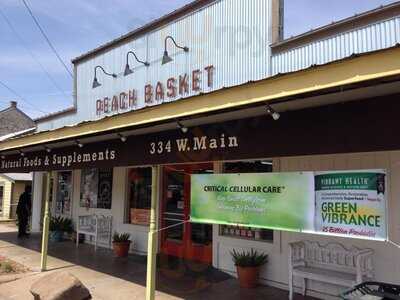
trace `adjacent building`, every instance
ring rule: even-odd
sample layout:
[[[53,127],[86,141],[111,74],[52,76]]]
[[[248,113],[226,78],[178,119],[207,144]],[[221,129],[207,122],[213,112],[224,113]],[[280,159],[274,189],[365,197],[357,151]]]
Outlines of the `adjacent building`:
[[[7,173],[3,174],[0,174],[0,219],[3,220],[16,219],[15,213],[20,194],[24,191],[26,185],[32,185],[32,174],[26,174]],[[36,128],[36,125],[33,120],[17,107],[17,101],[11,101],[9,107],[1,111],[0,112],[0,141],[4,141],[11,138],[34,132]]]

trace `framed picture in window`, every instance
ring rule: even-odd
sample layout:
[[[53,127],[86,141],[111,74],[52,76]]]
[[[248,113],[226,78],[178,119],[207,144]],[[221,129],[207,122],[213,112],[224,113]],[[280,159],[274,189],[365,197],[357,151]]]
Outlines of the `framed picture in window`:
[[[58,172],[57,181],[56,206],[56,214],[71,215],[72,211],[72,171],[64,171]]]
[[[88,169],[83,169],[81,175],[81,183],[80,202],[80,206],[83,207],[92,208],[111,209],[112,199],[113,172],[112,168],[99,169],[95,168]]]

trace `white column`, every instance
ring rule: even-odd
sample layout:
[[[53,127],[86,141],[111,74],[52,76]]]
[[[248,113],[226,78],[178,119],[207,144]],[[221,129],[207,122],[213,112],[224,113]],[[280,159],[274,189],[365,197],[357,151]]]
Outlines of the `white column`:
[[[212,266],[215,268],[220,268],[219,257],[220,253],[219,252],[219,242],[220,244],[219,237],[219,225],[217,224],[212,224],[212,231],[213,229],[212,236]],[[213,165],[213,169],[215,174],[218,174],[223,173],[223,162],[214,162]]]
[[[41,230],[40,226],[41,220],[41,214],[42,204],[43,194],[42,196],[43,188],[43,172],[34,172],[33,175],[33,180],[32,201],[32,215],[31,224],[32,232],[40,232]]]

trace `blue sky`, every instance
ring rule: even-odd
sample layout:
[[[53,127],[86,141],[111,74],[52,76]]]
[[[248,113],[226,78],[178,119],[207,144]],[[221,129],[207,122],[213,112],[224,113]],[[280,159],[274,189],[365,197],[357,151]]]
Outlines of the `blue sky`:
[[[21,0],[0,0],[0,10],[8,19],[22,40],[16,37],[0,13],[0,80],[18,93],[24,100],[17,97],[0,85],[0,109],[7,107],[10,100],[17,100],[20,107],[30,116],[35,117],[71,106],[72,102],[72,80],[46,44],[23,5]],[[33,0],[27,0],[28,3],[52,42],[65,62],[70,66],[70,60],[75,57],[171,11],[192,1],[190,0],[83,0],[59,0],[55,1]],[[285,0],[285,37],[299,34],[310,29],[386,4],[397,1],[391,0]],[[40,65],[49,73],[51,80],[42,69]]]

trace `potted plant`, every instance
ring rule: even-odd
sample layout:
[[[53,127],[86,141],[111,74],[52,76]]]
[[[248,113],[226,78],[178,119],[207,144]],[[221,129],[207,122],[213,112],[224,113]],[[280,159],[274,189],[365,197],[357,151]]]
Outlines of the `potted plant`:
[[[49,234],[50,241],[54,242],[58,242],[62,241],[63,235],[63,230],[62,232],[63,224],[63,218],[59,217],[52,217],[50,218],[49,229],[50,233]]]
[[[64,233],[69,233],[69,234],[73,232],[73,224],[72,219],[60,217],[61,216],[56,216],[58,217],[52,217],[50,218],[49,229],[50,233],[49,237],[51,241],[56,242],[61,242],[63,239]]]
[[[259,277],[259,271],[261,266],[268,262],[268,255],[264,253],[259,253],[255,250],[251,249],[251,251],[236,251],[234,248],[231,253],[234,263],[236,267],[239,280],[240,287],[245,288],[253,288],[257,285]]]
[[[114,252],[117,257],[126,257],[128,254],[130,246],[131,241],[130,240],[130,234],[128,233],[122,233],[120,234],[116,232],[113,235],[113,248]]]
[[[69,235],[71,235],[74,231],[73,223],[72,219],[68,218],[62,218],[61,227],[61,231],[68,234]]]

